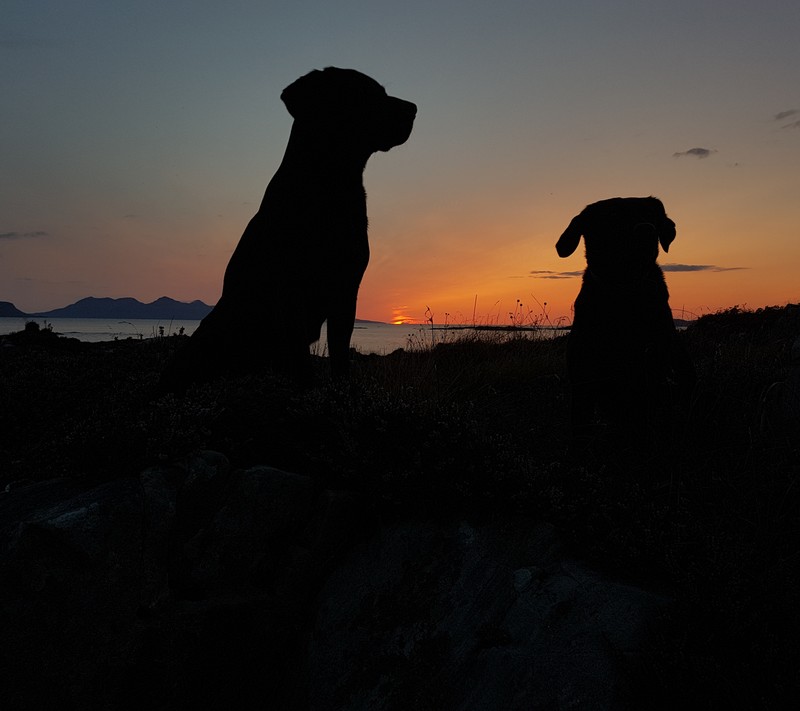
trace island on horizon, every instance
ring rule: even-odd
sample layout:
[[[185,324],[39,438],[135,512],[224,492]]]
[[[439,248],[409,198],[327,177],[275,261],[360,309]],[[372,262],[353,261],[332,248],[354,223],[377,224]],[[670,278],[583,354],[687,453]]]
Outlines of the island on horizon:
[[[175,300],[168,297],[161,297],[150,303],[145,303],[133,298],[86,297],[70,305],[48,311],[26,312],[21,311],[12,302],[0,302],[0,317],[47,318],[73,318],[77,319],[100,318],[123,319],[170,319],[201,320],[214,308],[198,300],[188,303]]]
[[[98,318],[113,319],[202,320],[214,307],[199,300],[183,302],[164,296],[149,303],[144,303],[134,298],[87,297],[67,306],[47,311],[31,312],[24,312],[17,308],[12,302],[0,301],[0,318],[35,318],[50,319],[61,318],[84,319]],[[385,322],[360,319],[355,320],[359,323],[373,323],[380,324]]]

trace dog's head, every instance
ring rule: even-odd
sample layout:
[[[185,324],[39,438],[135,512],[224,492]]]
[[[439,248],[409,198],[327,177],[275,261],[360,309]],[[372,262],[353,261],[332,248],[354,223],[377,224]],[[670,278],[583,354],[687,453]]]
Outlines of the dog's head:
[[[405,142],[409,138],[417,110],[416,104],[388,95],[383,87],[375,80],[355,70],[329,67],[323,70],[314,70],[295,81],[283,91],[281,98],[295,121],[311,127],[321,135],[335,137],[336,142],[345,142],[348,148],[357,148],[368,155],[376,151],[386,151]]]
[[[588,205],[581,213],[574,217],[555,245],[560,257],[568,257],[576,250],[582,235],[585,243],[587,265],[591,268],[603,267],[622,268],[656,263],[659,243],[666,253],[676,236],[675,223],[667,216],[662,202],[654,197],[636,198],[613,198]]]

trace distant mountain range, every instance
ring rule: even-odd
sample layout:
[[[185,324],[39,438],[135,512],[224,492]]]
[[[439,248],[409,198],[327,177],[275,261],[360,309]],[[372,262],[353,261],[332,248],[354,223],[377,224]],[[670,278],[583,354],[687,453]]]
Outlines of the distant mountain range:
[[[162,297],[150,303],[143,303],[133,298],[105,298],[87,297],[65,307],[43,312],[29,313],[22,312],[9,302],[0,302],[0,317],[61,318],[99,318],[123,320],[128,319],[158,319],[199,320],[204,318],[213,308],[199,300],[189,303],[177,301],[167,297]]]
[[[145,319],[170,320],[201,320],[214,308],[198,300],[188,303],[175,300],[168,297],[162,297],[150,303],[143,303],[133,298],[108,298],[86,297],[68,306],[44,312],[26,313],[20,310],[11,302],[0,301],[0,318],[70,318],[83,319],[98,318],[116,320]],[[359,323],[381,323],[383,322],[355,319]]]

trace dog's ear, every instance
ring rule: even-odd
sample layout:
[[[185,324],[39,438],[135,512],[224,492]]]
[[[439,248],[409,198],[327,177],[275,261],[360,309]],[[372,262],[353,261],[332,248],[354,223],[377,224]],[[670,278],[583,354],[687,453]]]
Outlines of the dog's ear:
[[[672,220],[665,216],[658,231],[658,238],[661,246],[665,253],[669,251],[669,247],[676,237],[676,231],[675,224]]]
[[[573,218],[567,228],[559,238],[556,245],[556,249],[560,257],[564,258],[570,256],[577,248],[584,231],[584,227],[583,212]]]
[[[310,112],[318,99],[320,92],[321,79],[323,72],[319,70],[312,70],[311,72],[299,78],[283,90],[281,98],[290,114],[295,119]]]

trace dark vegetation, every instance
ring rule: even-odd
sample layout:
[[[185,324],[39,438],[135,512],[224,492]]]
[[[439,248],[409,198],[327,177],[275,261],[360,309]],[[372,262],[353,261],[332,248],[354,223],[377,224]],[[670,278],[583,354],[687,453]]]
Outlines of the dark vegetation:
[[[301,391],[267,373],[198,387],[182,398],[153,398],[159,371],[184,337],[87,344],[32,330],[4,338],[0,352],[0,487],[13,487],[24,481],[73,476],[89,484],[134,474],[157,461],[172,461],[200,448],[221,451],[237,466],[267,464],[324,479],[329,486],[368,492],[380,517],[525,517],[554,524],[576,554],[617,575],[665,590],[676,600],[671,629],[654,656],[654,674],[677,707],[777,708],[797,694],[800,681],[800,429],[796,413],[779,406],[792,378],[792,346],[800,331],[800,306],[747,311],[736,308],[703,317],[680,334],[697,367],[699,386],[689,413],[670,412],[636,442],[611,429],[591,448],[577,452],[569,444],[569,390],[564,371],[566,337],[542,341],[513,334],[461,335],[431,349],[412,348],[385,356],[356,355],[350,385],[336,385],[327,378],[327,362],[315,360],[319,384]]]

